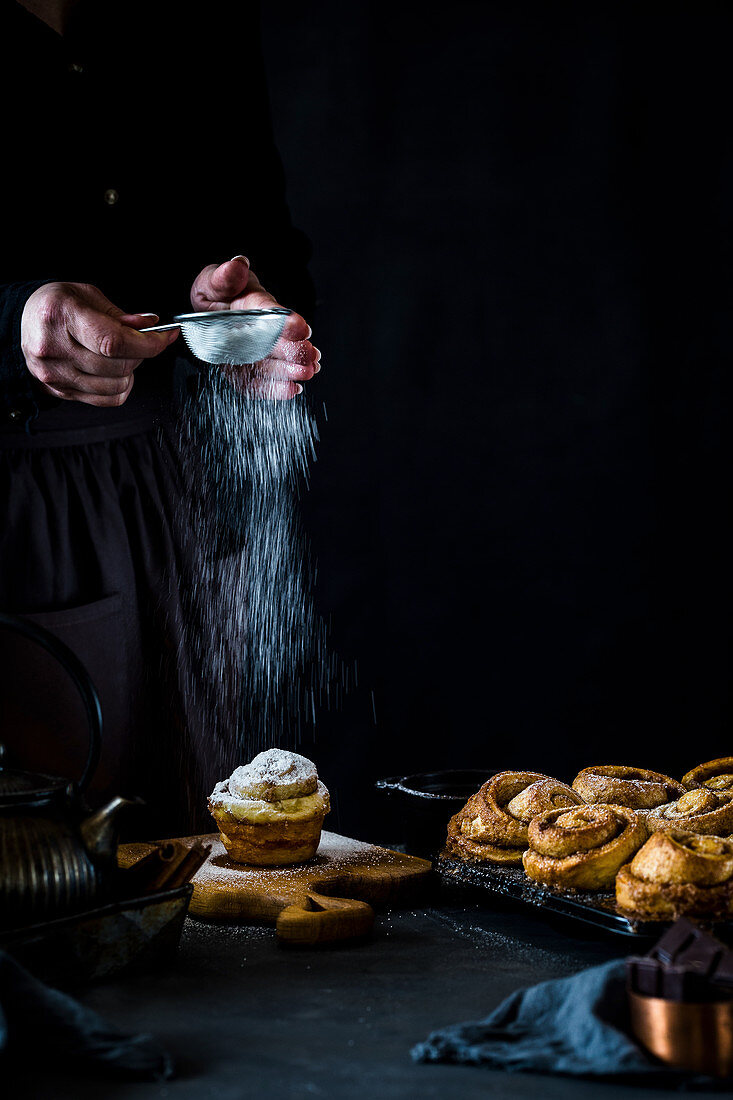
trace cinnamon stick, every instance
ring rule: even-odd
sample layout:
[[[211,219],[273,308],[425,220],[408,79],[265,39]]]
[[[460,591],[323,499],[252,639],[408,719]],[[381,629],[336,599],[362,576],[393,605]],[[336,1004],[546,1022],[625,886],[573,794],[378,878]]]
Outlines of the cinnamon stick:
[[[152,893],[173,887],[169,884],[181,885],[190,878],[204,861],[210,848],[201,853],[202,845],[199,841],[191,848],[179,841],[172,840],[160,843],[150,852],[128,868],[125,874],[132,876],[134,880],[145,893]],[[186,877],[181,876],[180,868]]]

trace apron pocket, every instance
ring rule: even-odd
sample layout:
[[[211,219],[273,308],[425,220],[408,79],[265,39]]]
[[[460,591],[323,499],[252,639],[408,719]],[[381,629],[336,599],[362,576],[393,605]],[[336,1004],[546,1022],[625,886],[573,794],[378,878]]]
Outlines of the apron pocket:
[[[67,672],[53,656],[36,643],[8,630],[0,630],[0,741],[5,745],[7,766],[79,780],[88,753],[88,722],[84,705]],[[134,794],[134,735],[137,725],[133,667],[139,653],[137,617],[117,593],[83,606],[45,612],[38,611],[22,616],[48,630],[71,649],[83,664],[99,694],[103,720],[101,758],[89,790],[89,801],[94,806],[113,793]]]

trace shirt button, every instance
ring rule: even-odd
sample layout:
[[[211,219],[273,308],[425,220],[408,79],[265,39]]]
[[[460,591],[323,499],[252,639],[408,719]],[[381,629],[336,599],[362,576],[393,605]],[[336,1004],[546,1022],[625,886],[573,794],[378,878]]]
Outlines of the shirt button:
[[[107,189],[104,194],[104,201],[109,205],[114,205],[118,202],[119,196],[117,190],[113,189]]]
[[[23,414],[21,410],[16,408],[9,411],[8,416],[10,420],[16,421],[21,419]]]
[[[84,66],[81,64],[76,62],[72,62],[68,64],[68,70],[70,73],[81,74],[84,72]]]

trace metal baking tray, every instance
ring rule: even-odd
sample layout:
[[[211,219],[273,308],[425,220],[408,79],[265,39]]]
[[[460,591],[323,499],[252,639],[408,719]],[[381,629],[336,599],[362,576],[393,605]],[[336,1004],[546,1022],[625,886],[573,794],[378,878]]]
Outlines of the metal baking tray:
[[[512,900],[541,911],[545,914],[569,919],[604,932],[637,939],[657,939],[673,922],[636,920],[621,913],[616,907],[614,894],[610,892],[564,892],[540,885],[528,878],[522,867],[509,867],[484,863],[471,863],[439,855],[434,862],[434,870],[443,886],[471,888],[479,895],[483,894]],[[710,923],[711,930],[722,932],[733,933],[733,922]]]

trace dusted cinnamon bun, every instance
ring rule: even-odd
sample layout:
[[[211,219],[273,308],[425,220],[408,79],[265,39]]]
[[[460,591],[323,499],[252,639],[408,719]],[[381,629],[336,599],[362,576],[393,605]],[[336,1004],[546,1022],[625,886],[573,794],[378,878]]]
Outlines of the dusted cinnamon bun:
[[[616,879],[616,899],[618,907],[646,919],[673,919],[683,914],[722,918],[733,915],[733,841],[713,836],[702,836],[681,830],[654,833],[629,864],[621,868]]]
[[[323,821],[330,808],[329,791],[318,778],[315,765],[303,756],[280,749],[271,749],[257,755],[249,764],[238,767],[228,779],[217,783],[208,801],[210,811],[219,829],[221,839],[231,861],[262,866],[279,866],[306,861],[314,856],[319,844]]]
[[[699,765],[684,776],[682,782],[687,789],[694,789],[700,787],[705,787],[717,792],[729,792],[733,795],[733,757],[724,757]]]
[[[576,777],[571,786],[589,803],[603,803],[626,806],[639,810],[651,809],[684,795],[685,788],[677,781],[661,773],[642,768],[614,765],[600,765],[583,769]]]
[[[529,847],[523,858],[524,868],[530,878],[545,885],[567,889],[594,890],[608,889],[612,886],[618,870],[643,843],[648,834],[642,818],[632,809],[620,805],[596,804],[565,810],[556,808],[532,820],[528,829]]]
[[[651,832],[658,830],[680,829],[699,834],[721,836],[729,836],[733,831],[733,791],[721,794],[706,787],[701,787],[687,792],[677,800],[658,807],[648,812],[646,816],[647,826]]]
[[[521,864],[523,851],[527,846],[527,825],[534,817],[556,807],[562,808],[582,804],[582,797],[565,784],[540,773],[507,771],[496,775],[486,782],[449,823],[445,852],[463,859],[508,864]]]

